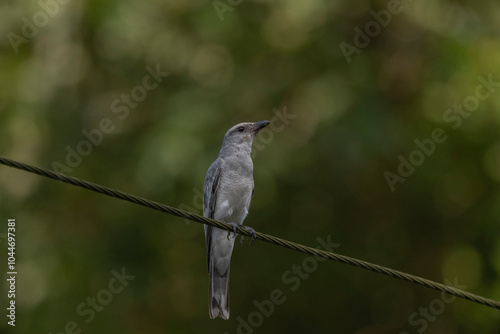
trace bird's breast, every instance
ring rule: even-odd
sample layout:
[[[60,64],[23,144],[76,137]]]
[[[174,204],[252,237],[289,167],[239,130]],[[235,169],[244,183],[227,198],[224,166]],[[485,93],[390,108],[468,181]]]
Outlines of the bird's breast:
[[[243,221],[248,213],[248,209],[250,204],[253,187],[253,178],[247,176],[228,173],[223,177],[221,179],[218,192],[217,205],[214,218],[233,223],[242,224]]]

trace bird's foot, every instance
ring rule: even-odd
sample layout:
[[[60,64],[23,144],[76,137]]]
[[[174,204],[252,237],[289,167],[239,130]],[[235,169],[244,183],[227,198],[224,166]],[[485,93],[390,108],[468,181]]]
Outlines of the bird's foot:
[[[233,237],[234,239],[237,235],[237,233],[240,229],[240,226],[238,224],[234,223],[227,223],[233,227],[233,231],[234,235]],[[228,231],[227,239],[229,240],[231,235],[231,231]]]
[[[254,229],[250,227],[242,225],[240,226],[239,227],[240,230],[242,227],[246,229],[250,232],[251,239],[250,244],[252,244],[256,237],[256,233]],[[240,242],[242,243],[245,237],[246,236],[242,236]]]

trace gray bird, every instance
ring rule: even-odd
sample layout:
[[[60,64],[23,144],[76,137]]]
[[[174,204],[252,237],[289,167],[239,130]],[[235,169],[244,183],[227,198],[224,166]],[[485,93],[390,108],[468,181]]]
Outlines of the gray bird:
[[[235,235],[230,239],[230,232],[205,225],[205,236],[207,251],[207,258],[209,277],[209,314],[212,319],[218,316],[226,320],[229,318],[229,285],[230,261],[237,231],[242,224],[248,213],[254,191],[253,163],[250,155],[253,141],[257,133],[269,124],[267,120],[254,123],[240,123],[229,129],[225,135],[218,157],[208,169],[204,185],[203,210],[203,215],[233,225]],[[247,227],[254,235],[254,230]]]

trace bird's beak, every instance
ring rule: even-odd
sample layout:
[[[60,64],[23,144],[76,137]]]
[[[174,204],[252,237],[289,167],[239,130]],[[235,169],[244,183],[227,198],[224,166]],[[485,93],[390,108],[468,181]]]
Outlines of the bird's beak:
[[[264,120],[257,122],[252,126],[251,131],[256,134],[265,127],[269,124],[270,124],[270,121]]]

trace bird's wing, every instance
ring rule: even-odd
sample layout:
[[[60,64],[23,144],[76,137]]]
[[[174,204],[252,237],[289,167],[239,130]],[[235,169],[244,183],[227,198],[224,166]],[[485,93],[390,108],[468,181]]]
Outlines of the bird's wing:
[[[203,209],[203,215],[209,218],[213,218],[215,210],[217,197],[217,193],[219,186],[220,182],[221,166],[221,159],[217,159],[210,167],[207,172],[205,181],[204,186]]]
[[[203,213],[204,217],[212,218],[213,220],[216,206],[217,194],[219,188],[222,162],[222,160],[218,158],[210,167],[207,172],[205,181],[204,185],[203,208]],[[210,250],[212,226],[205,225],[205,230],[207,253],[207,261],[209,264],[210,258]]]

